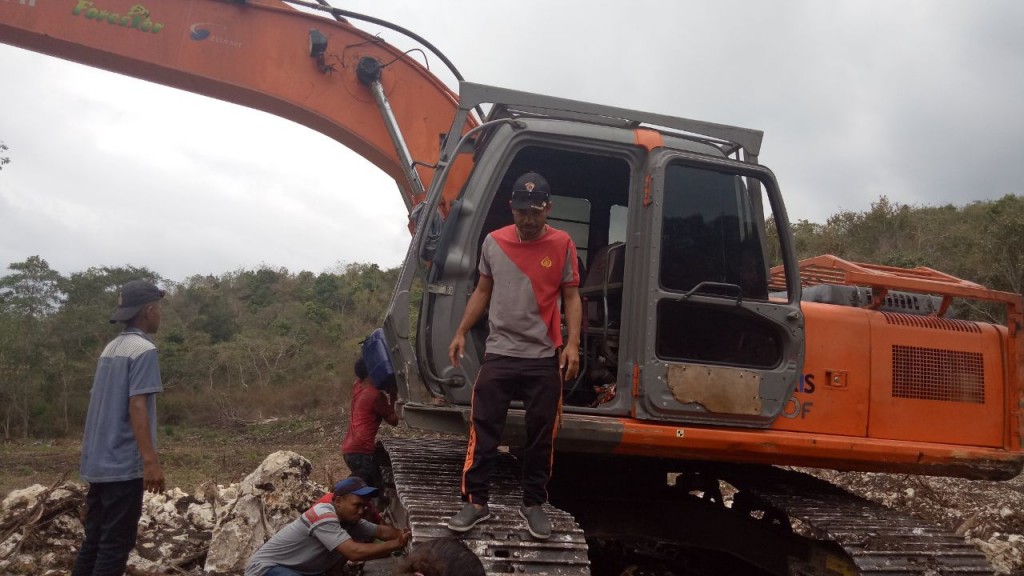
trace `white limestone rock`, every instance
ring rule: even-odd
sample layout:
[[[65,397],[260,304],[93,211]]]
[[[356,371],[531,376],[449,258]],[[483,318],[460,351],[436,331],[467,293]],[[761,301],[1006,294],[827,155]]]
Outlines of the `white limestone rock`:
[[[20,509],[26,509],[35,505],[39,497],[47,488],[39,484],[36,484],[20,490],[12,490],[0,503],[0,514],[5,515]]]
[[[205,572],[211,576],[241,573],[250,556],[267,540],[309,506],[323,490],[310,479],[312,465],[307,459],[292,451],[279,451],[268,456],[261,465],[236,487],[237,498],[227,501],[232,489],[223,491],[220,496],[225,502],[219,511],[206,559]]]

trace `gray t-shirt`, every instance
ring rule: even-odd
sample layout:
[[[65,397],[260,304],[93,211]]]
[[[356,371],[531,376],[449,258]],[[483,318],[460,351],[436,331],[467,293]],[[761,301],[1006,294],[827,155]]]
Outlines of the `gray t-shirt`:
[[[490,232],[483,242],[478,269],[480,274],[494,279],[489,308],[489,330],[485,352],[520,358],[545,358],[553,356],[562,343],[560,315],[562,287],[579,285],[579,274],[575,246],[566,232],[547,226],[539,239],[524,242],[519,239],[515,224]]]
[[[333,505],[329,503],[316,503],[298,518],[286,526],[265,543],[250,559],[243,576],[262,576],[274,566],[283,566],[301,574],[321,574],[330,569],[338,561],[348,561],[344,556],[336,552],[336,548],[350,538],[360,542],[372,542],[378,526],[363,519],[350,527],[342,528]]]
[[[95,483],[125,481],[143,477],[143,463],[131,425],[129,411],[129,397],[147,394],[149,429],[152,442],[156,447],[156,393],[162,392],[162,388],[156,347],[143,332],[135,329],[128,329],[106,346],[98,361],[91,393],[82,445],[80,475],[85,482]]]

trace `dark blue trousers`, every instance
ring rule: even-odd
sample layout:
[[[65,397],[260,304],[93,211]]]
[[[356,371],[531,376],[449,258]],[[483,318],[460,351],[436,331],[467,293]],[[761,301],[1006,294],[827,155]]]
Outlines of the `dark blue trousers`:
[[[362,478],[369,486],[383,490],[383,479],[380,467],[373,454],[343,454],[343,459],[350,470],[352,475]]]
[[[103,483],[90,483],[86,503],[85,536],[72,571],[72,576],[123,576],[129,555],[136,543],[138,524],[141,514],[144,489],[143,480],[141,478],[127,481]]]

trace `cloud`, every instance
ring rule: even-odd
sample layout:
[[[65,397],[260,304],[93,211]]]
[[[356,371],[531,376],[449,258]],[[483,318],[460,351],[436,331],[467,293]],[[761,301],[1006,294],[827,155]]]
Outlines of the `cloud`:
[[[545,94],[765,130],[761,160],[778,175],[792,220],[822,221],[840,210],[865,210],[882,194],[897,202],[927,205],[962,204],[1021,192],[1024,170],[1015,158],[1024,132],[1024,76],[1016,71],[1024,57],[1024,2],[987,0],[968,3],[882,0],[822,2],[808,0],[696,2],[521,1],[513,5],[459,1],[381,3],[357,0],[343,6],[410,28],[440,47],[470,81]],[[405,210],[392,180],[348,149],[304,127],[255,111],[7,47],[0,47],[0,74],[5,80],[0,136],[11,148],[12,163],[0,175],[0,258],[8,264],[38,253],[65,273],[96,265],[144,264],[172,279],[267,264],[317,272],[343,261],[398,266],[406,250]],[[416,45],[393,31],[356,23],[404,50]],[[457,82],[434,55],[425,56],[432,71],[454,88]]]
[[[409,236],[405,226],[405,210],[393,180],[343,146],[304,127],[264,113],[9,48],[1,48],[12,56],[0,61],[0,75],[19,79],[8,92],[18,111],[5,117],[1,133],[14,161],[0,176],[0,201],[8,207],[0,215],[0,257],[9,264],[39,253],[55,268],[67,273],[98,265],[144,265],[175,281],[196,274],[218,273],[266,264],[320,272],[340,261],[373,261],[386,268],[400,265]]]

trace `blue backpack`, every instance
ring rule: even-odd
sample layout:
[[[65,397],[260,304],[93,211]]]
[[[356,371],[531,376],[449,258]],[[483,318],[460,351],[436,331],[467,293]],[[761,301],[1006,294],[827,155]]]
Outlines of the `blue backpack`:
[[[361,353],[374,387],[380,390],[386,390],[394,382],[395,374],[382,328],[377,328],[361,343]]]

